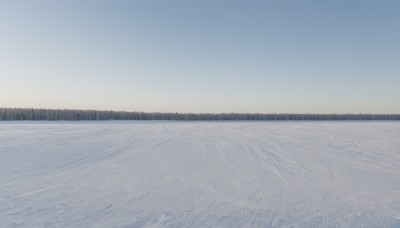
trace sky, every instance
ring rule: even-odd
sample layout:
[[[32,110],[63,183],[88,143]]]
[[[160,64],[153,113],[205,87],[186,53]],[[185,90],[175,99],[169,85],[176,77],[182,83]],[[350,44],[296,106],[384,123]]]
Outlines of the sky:
[[[174,112],[219,113],[223,112],[282,113],[400,113],[400,1],[310,1],[199,0],[195,1],[157,0],[99,0],[95,1],[81,0],[48,1],[38,0],[0,0],[0,107],[66,108],[160,112]]]

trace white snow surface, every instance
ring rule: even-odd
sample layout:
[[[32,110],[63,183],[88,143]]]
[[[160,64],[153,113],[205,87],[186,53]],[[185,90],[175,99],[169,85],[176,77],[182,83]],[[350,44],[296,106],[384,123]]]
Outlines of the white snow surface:
[[[0,227],[400,227],[400,122],[230,122],[107,121],[99,122],[0,122]]]

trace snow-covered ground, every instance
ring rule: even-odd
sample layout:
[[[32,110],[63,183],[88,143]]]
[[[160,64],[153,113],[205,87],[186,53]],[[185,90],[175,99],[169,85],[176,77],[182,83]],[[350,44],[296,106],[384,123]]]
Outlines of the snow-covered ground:
[[[166,122],[113,121],[107,122],[0,122],[0,227],[140,227],[144,226],[163,227],[368,227],[400,227],[400,122]]]

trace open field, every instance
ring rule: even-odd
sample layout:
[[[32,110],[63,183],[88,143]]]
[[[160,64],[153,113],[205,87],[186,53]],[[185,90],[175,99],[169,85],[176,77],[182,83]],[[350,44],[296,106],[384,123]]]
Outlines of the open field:
[[[187,122],[95,121],[91,122],[0,122],[0,227],[139,227],[143,226],[198,227],[263,227],[267,226],[292,227],[400,227],[400,122],[231,122]]]

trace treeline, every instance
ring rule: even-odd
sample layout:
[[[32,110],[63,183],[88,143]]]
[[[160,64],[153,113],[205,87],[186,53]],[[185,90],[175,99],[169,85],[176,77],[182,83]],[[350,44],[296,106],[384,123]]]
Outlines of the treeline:
[[[41,109],[19,108],[0,108],[0,120],[4,121],[11,120],[32,120],[36,121],[43,120],[53,121],[60,120],[74,121],[79,120],[161,120],[206,121],[266,121],[299,120],[373,120],[400,120],[400,114],[278,114],[272,113],[268,114],[238,113],[222,113],[218,114],[208,113],[199,114],[189,113],[158,113],[134,112],[112,111],[85,110],[55,109]]]

